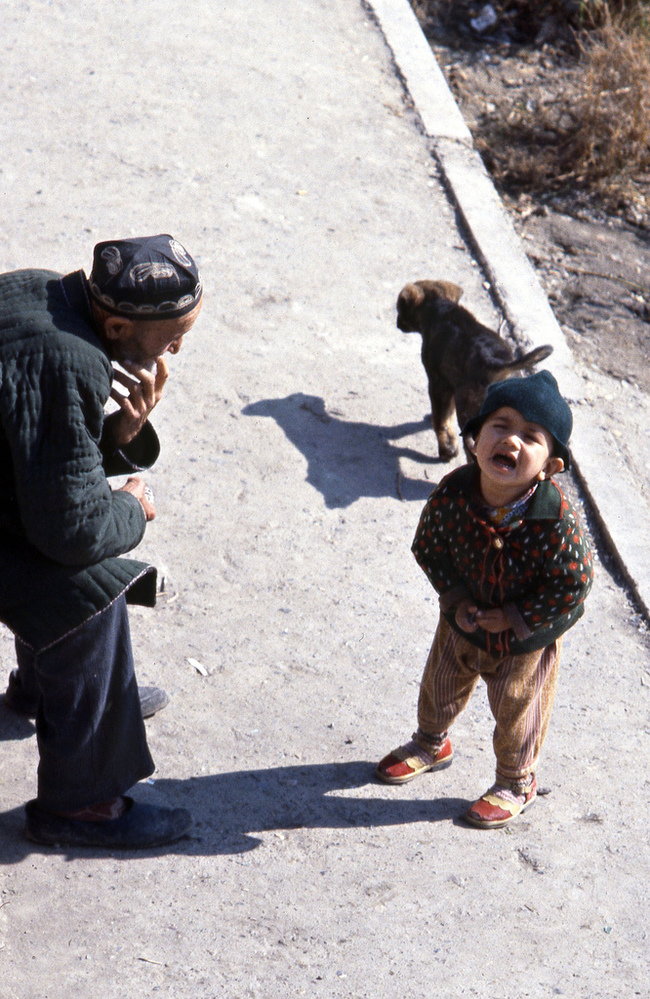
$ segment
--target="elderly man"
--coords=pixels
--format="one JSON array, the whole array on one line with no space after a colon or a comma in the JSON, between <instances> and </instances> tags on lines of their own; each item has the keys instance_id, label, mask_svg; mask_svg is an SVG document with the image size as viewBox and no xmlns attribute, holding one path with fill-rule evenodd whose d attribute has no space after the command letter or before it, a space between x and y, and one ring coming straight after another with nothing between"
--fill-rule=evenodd
<instances>
[{"instance_id":1,"label":"elderly man","mask_svg":"<svg viewBox=\"0 0 650 999\"><path fill-rule=\"evenodd\" d=\"M168 234L98 243L89 280L81 270L63 276L49 271L25 270L0 275L0 619L15 633L18 668L11 673L5 706L35 715L39 754L37 798L26 805L26 836L39 843L133 848L155 846L179 839L192 824L188 811L147 805L124 795L128 788L154 771L142 718L165 705L167 696L156 688L136 688L126 602L154 606L156 585L154 567L120 556L137 546L155 512L151 493L134 473L151 466L159 454L159 441L147 418L161 396L169 371L163 354L177 352L200 311L202 288L196 265L182 245ZM129 475L123 488L111 490L106 478L112 475ZM104 409L110 396L118 406L109 416Z\"/></svg>"}]
</instances>

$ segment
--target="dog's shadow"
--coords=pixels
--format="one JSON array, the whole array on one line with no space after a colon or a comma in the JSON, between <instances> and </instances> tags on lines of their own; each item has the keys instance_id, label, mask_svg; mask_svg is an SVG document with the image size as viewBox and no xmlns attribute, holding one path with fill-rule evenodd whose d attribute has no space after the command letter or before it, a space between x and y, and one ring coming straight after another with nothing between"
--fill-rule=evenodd
<instances>
[{"instance_id":1,"label":"dog's shadow","mask_svg":"<svg viewBox=\"0 0 650 999\"><path fill-rule=\"evenodd\" d=\"M393 447L389 442L430 429L430 419L390 426L379 426L368 423L343 420L334 412L328 413L323 398L302 393L295 393L284 398L261 400L246 406L242 411L243 415L272 417L292 444L303 454L307 461L307 481L322 494L328 508L347 507L362 497L398 497L405 500L425 500L436 483L404 477L399 469L399 457L405 457L419 463L435 464L440 460L407 447Z\"/></svg>"},{"instance_id":2,"label":"dog's shadow","mask_svg":"<svg viewBox=\"0 0 650 999\"><path fill-rule=\"evenodd\" d=\"M194 827L187 837L175 844L143 852L147 855L173 852L201 856L238 854L250 851L261 845L260 834L302 829L346 829L393 826L416 822L458 821L469 802L454 798L415 800L402 797L399 788L388 789L373 780L373 765L365 760L343 763L312 764L241 771L190 778L186 780L164 779L138 785L133 793L136 798L154 804L187 807L193 815ZM18 863L33 852L51 852L50 848L30 844L23 836L24 813L22 807L0 814L0 864ZM70 858L80 855L105 856L107 851L93 848L69 849L64 851ZM349 795L357 788L374 786L377 794ZM128 852L129 859L144 854Z\"/></svg>"}]
</instances>

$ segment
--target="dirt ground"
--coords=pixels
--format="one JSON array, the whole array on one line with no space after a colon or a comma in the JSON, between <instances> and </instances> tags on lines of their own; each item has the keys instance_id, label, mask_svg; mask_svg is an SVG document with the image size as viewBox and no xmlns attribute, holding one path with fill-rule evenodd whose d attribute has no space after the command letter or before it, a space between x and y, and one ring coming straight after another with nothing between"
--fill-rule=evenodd
<instances>
[{"instance_id":1,"label":"dirt ground","mask_svg":"<svg viewBox=\"0 0 650 999\"><path fill-rule=\"evenodd\" d=\"M190 837L166 849L134 853L40 848L23 839L24 801L34 795L37 751L33 724L0 708L0 999L158 999L427 999L435 995L465 999L602 999L643 994L646 973L647 819L642 806L647 756L648 642L638 615L601 553L586 616L565 638L561 684L539 774L547 793L514 826L482 835L459 817L493 779L492 721L482 687L454 729L454 767L400 789L373 780L375 761L413 732L419 679L438 616L435 596L409 551L422 504L445 470L435 457L418 339L395 328L395 298L405 281L431 275L432 261L464 287L466 303L484 322L497 325L497 314L376 24L360 2L285 0L281 11L267 0L150 0L114 5L8 0L0 4L1 271L25 266L88 267L94 242L115 236L170 230L197 256L207 289L201 316L178 357L154 421L162 443L161 459L148 476L159 510L137 554L159 566L166 585L155 610L135 609L131 619L139 682L160 684L172 695L169 707L146 723L157 772L133 791L144 800L190 807L196 823ZM590 369L588 388L599 401L613 377ZM642 389L613 380L631 411ZM0 654L7 669L13 661L12 638L1 631Z\"/></svg>"}]
</instances>

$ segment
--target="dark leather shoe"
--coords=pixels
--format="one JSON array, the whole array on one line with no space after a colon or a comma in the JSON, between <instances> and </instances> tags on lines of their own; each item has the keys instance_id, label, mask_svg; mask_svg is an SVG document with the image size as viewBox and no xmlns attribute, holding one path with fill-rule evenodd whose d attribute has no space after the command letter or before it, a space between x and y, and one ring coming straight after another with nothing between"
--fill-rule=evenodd
<instances>
[{"instance_id":1,"label":"dark leather shoe","mask_svg":"<svg viewBox=\"0 0 650 999\"><path fill-rule=\"evenodd\" d=\"M4 706L11 710L31 718L36 718L38 702L26 695L22 689L19 680L14 679L13 671L9 678L9 683L4 696ZM141 709L143 718L149 718L164 708L169 702L169 697L163 689L153 686L138 687Z\"/></svg>"},{"instance_id":2,"label":"dark leather shoe","mask_svg":"<svg viewBox=\"0 0 650 999\"><path fill-rule=\"evenodd\" d=\"M169 697L163 689L153 686L138 687L141 710L143 718L149 718L167 706L169 702Z\"/></svg>"},{"instance_id":3,"label":"dark leather shoe","mask_svg":"<svg viewBox=\"0 0 650 999\"><path fill-rule=\"evenodd\" d=\"M187 810L180 808L167 808L134 801L129 796L124 796L127 808L123 815L116 819L98 822L81 821L56 814L43 808L36 799L28 802L25 807L26 815L25 834L28 839L36 843L54 846L79 847L88 846L122 850L139 849L161 846L176 841L188 833L192 825L192 818Z\"/></svg>"}]
</instances>

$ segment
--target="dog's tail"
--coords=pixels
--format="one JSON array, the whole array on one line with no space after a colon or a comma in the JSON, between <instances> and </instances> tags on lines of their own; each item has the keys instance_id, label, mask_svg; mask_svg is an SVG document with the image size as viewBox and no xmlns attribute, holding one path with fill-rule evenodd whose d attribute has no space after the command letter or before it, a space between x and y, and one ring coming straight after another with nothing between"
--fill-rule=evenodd
<instances>
[{"instance_id":1,"label":"dog's tail","mask_svg":"<svg viewBox=\"0 0 650 999\"><path fill-rule=\"evenodd\" d=\"M553 346L548 344L536 348L527 353L516 358L510 362L500 366L502 371L513 372L522 369L530 369L544 360L553 352Z\"/></svg>"}]
</instances>

